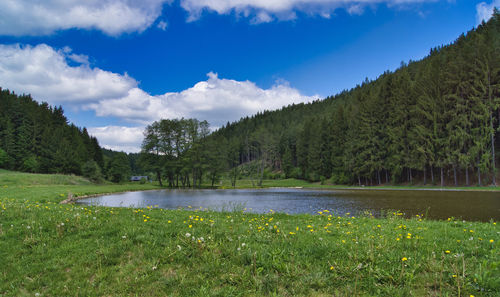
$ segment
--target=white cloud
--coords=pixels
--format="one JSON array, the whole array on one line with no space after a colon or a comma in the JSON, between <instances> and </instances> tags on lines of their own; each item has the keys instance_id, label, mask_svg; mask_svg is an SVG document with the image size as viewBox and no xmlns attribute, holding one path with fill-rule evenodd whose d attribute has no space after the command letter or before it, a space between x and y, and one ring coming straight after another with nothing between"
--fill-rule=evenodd
<instances>
[{"instance_id":1,"label":"white cloud","mask_svg":"<svg viewBox=\"0 0 500 297\"><path fill-rule=\"evenodd\" d=\"M214 73L209 73L207 80L199 82L192 87L180 92L168 92L161 95L153 96L139 88L136 80L124 74L118 74L89 66L89 56L73 53L68 46L58 51L47 45L42 44L37 46L0 45L0 87L20 93L30 93L36 100L78 109L94 110L97 116L105 117L111 116L142 126L133 128L115 126L111 127L89 129L105 147L130 151L139 150L143 126L163 118L195 118L209 121L212 127L218 127L264 110L274 110L293 103L309 102L318 98L318 96L306 96L283 80L276 81L272 87L264 90L251 81L242 81L220 78ZM68 64L70 60L78 65L72 66Z\"/></svg>"},{"instance_id":2,"label":"white cloud","mask_svg":"<svg viewBox=\"0 0 500 297\"><path fill-rule=\"evenodd\" d=\"M486 2L482 2L476 5L476 13L477 11L476 17L477 23L480 24L483 20L487 21L491 18L493 14L493 10L495 7L500 8L500 0L495 0L488 4Z\"/></svg>"},{"instance_id":3,"label":"white cloud","mask_svg":"<svg viewBox=\"0 0 500 297\"><path fill-rule=\"evenodd\" d=\"M143 135L144 127L135 127L113 126L108 126L104 127L91 127L87 129L89 133L98 139L100 143L103 147L117 151L134 152L139 152L141 144L143 139Z\"/></svg>"},{"instance_id":4,"label":"white cloud","mask_svg":"<svg viewBox=\"0 0 500 297\"><path fill-rule=\"evenodd\" d=\"M278 82L269 89L263 89L249 81L239 81L219 78L217 74L209 73L206 81L199 82L192 87L181 92L166 93L162 95L152 96L138 88L132 88L127 96L115 99L105 100L89 105L88 108L95 110L98 116L115 116L131 121L145 124L161 118L196 118L209 121L212 126L220 127L228 121L236 121L242 117L254 114L260 111L277 109L293 103L310 102L319 96L304 96L298 90L291 87L285 82Z\"/></svg>"},{"instance_id":5,"label":"white cloud","mask_svg":"<svg viewBox=\"0 0 500 297\"><path fill-rule=\"evenodd\" d=\"M18 93L30 93L38 100L56 104L75 102L101 101L105 99L126 96L130 89L137 86L137 82L126 74L122 75L102 70L98 68L91 68L88 63L88 57L84 55L72 54L70 49L66 47L58 51L47 45L43 44L35 46L5 45L0 45L0 86L14 90ZM73 67L68 64L68 59L79 64Z\"/></svg>"},{"instance_id":6,"label":"white cloud","mask_svg":"<svg viewBox=\"0 0 500 297\"><path fill-rule=\"evenodd\" d=\"M204 10L211 11L221 14L225 14L234 13L245 16L253 15L251 22L256 23L270 22L275 17L281 20L294 19L289 16L295 16L294 11L299 11L324 17L329 18L334 11L339 8L345 9L349 14L361 14L367 5L380 4L385 4L389 6L397 6L417 3L430 2L435 2L440 0L271 0L181 0L181 5L189 14L188 21L193 21L198 19Z\"/></svg>"},{"instance_id":7,"label":"white cloud","mask_svg":"<svg viewBox=\"0 0 500 297\"><path fill-rule=\"evenodd\" d=\"M168 23L162 20L163 21L161 21L157 24L157 28L158 28L163 31L165 31L167 29L168 25Z\"/></svg>"},{"instance_id":8,"label":"white cloud","mask_svg":"<svg viewBox=\"0 0 500 297\"><path fill-rule=\"evenodd\" d=\"M50 34L58 30L75 29L97 29L109 35L119 35L123 33L141 32L148 28L161 15L162 7L165 3L171 4L173 0L66 0L1 0L0 5L0 35L12 35L16 36L29 35L43 35Z\"/></svg>"}]
</instances>

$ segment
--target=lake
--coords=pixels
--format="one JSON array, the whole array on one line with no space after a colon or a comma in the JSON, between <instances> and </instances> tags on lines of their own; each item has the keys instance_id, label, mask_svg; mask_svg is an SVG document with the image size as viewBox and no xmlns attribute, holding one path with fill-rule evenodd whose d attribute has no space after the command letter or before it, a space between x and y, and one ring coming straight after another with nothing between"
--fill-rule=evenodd
<instances>
[{"instance_id":1,"label":"lake","mask_svg":"<svg viewBox=\"0 0 500 297\"><path fill-rule=\"evenodd\" d=\"M233 210L242 210L255 213L267 213L271 211L293 214L307 213L313 214L326 209L342 216L347 214L358 215L367 211L377 216L390 211L398 210L404 213L407 217L424 214L431 219L445 219L452 217L468 220L479 221L500 220L500 192L444 191L417 190L413 191L399 190L331 190L272 188L270 189L241 189L219 190L162 190L121 193L78 200L78 204L117 207L135 207L142 208L148 206L153 206L166 209L174 209L183 208L187 209Z\"/></svg>"}]
</instances>

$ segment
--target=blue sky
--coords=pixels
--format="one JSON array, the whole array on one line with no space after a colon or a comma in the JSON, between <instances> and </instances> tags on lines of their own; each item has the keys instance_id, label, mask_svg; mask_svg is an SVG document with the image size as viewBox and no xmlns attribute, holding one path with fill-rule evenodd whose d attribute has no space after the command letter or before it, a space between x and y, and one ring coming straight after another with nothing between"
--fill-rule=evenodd
<instances>
[{"instance_id":1,"label":"blue sky","mask_svg":"<svg viewBox=\"0 0 500 297\"><path fill-rule=\"evenodd\" d=\"M500 6L500 0L475 1L467 0L240 0L111 0L67 1L62 6L58 1L7 0L0 2L0 87L10 89L18 93L31 93L36 100L62 105L70 121L88 128L105 147L132 152L139 149L144 126L161 118L190 117L208 120L214 128L265 109L275 109L292 103L305 102L328 96L353 87L367 77L373 79L386 70L395 70L402 61L422 59L432 47L452 42L462 33L471 29L490 15L494 5Z\"/></svg>"}]
</instances>

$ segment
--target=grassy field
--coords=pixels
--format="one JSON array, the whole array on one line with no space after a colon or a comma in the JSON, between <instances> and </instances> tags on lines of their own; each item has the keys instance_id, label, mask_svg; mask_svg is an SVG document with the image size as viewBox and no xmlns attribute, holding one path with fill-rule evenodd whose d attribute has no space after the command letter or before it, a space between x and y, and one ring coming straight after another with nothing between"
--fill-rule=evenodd
<instances>
[{"instance_id":1,"label":"grassy field","mask_svg":"<svg viewBox=\"0 0 500 297\"><path fill-rule=\"evenodd\" d=\"M266 188L271 187L295 187L310 188L333 189L367 189L371 190L376 189L409 190L453 190L476 191L500 191L500 186L484 186L480 187L476 186L464 187L450 187L448 186L444 187L429 185L386 185L366 187L353 186L339 185L335 185L315 183L297 179L290 178L288 179L263 180L262 187ZM236 188L257 188L255 179L254 181L247 179L242 179L236 181ZM232 188L231 184L229 179L224 179L216 186L219 188Z\"/></svg>"},{"instance_id":2,"label":"grassy field","mask_svg":"<svg viewBox=\"0 0 500 297\"><path fill-rule=\"evenodd\" d=\"M376 219L367 214L361 217L337 216L330 210L313 215L287 215L270 212L264 216L236 211L224 213L188 210L164 210L151 207L140 209L89 207L58 204L68 192L85 194L132 189L146 185L93 185L84 179L73 177L28 175L0 171L0 296L468 296L500 296L500 229L496 222L482 223L450 220L432 221L419 216L408 220L396 212L383 219Z\"/></svg>"}]
</instances>

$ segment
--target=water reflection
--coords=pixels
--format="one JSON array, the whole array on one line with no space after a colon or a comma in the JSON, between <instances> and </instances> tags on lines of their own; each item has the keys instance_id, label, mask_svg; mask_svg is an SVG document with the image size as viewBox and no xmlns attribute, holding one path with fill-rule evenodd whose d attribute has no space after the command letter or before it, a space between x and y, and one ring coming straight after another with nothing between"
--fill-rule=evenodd
<instances>
[{"instance_id":1,"label":"water reflection","mask_svg":"<svg viewBox=\"0 0 500 297\"><path fill-rule=\"evenodd\" d=\"M165 190L123 193L80 200L81 204L117 207L143 207L157 205L161 208L170 209L184 208L222 210L244 210L257 213L266 213L272 210L289 214L308 213L313 214L325 209L334 211L336 215L344 215L348 213L355 215L368 211L377 216L384 212L395 210L400 210L408 216L413 216L417 214L425 214L427 218L440 219L445 219L449 217L461 218L467 220L487 221L491 219L500 220L500 193L490 192L427 191L359 190L326 190L280 189L237 190Z\"/></svg>"}]
</instances>

